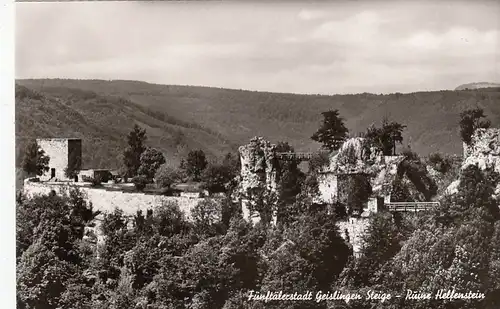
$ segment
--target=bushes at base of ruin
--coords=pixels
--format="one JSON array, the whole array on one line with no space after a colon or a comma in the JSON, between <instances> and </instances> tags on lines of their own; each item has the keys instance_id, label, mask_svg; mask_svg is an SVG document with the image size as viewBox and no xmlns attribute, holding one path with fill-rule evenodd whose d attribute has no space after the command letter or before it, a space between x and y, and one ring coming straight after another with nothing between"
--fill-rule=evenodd
<instances>
[{"instance_id":1,"label":"bushes at base of ruin","mask_svg":"<svg viewBox=\"0 0 500 309\"><path fill-rule=\"evenodd\" d=\"M142 175L140 175L132 178L132 182L134 183L135 188L139 191L143 191L149 182L146 176Z\"/></svg>"}]
</instances>

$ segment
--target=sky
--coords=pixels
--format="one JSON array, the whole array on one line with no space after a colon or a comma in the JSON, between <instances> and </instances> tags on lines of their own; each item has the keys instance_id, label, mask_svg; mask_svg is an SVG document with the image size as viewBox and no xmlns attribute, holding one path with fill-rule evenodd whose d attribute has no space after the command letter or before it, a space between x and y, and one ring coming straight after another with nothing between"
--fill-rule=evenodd
<instances>
[{"instance_id":1,"label":"sky","mask_svg":"<svg viewBox=\"0 0 500 309\"><path fill-rule=\"evenodd\" d=\"M140 2L76 2L16 3L16 78L127 79L162 84L192 85L291 93L324 94L369 92L374 93L410 92L430 90L453 89L462 83L479 82L500 82L500 1L396 1L280 1L272 2L252 1Z\"/></svg>"}]
</instances>

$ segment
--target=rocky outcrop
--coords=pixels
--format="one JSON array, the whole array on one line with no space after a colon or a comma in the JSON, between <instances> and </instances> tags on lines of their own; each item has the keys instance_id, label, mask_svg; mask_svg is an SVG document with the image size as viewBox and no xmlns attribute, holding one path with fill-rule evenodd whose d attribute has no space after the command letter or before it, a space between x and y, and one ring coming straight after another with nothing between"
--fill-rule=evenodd
<instances>
[{"instance_id":1,"label":"rocky outcrop","mask_svg":"<svg viewBox=\"0 0 500 309\"><path fill-rule=\"evenodd\" d=\"M276 145L272 144L261 137L254 137L249 144L239 147L241 169L238 181L238 186L234 196L241 201L243 216L246 220L255 223L262 219L269 220L275 220L276 218L272 210L274 208L270 204L274 203L274 194L277 189L277 180L278 160L276 154Z\"/></svg>"},{"instance_id":2,"label":"rocky outcrop","mask_svg":"<svg viewBox=\"0 0 500 309\"><path fill-rule=\"evenodd\" d=\"M476 130L472 136L471 143L464 148L464 161L461 169L463 169L470 165L477 165L481 170L485 170L491 168L500 174L500 128L495 128L485 129L481 128Z\"/></svg>"},{"instance_id":3,"label":"rocky outcrop","mask_svg":"<svg viewBox=\"0 0 500 309\"><path fill-rule=\"evenodd\" d=\"M332 153L330 157L330 164L322 171L324 172L338 174L344 174L367 173L367 168L370 163L375 163L380 157L380 153L374 148L369 146L365 138L359 137L354 137L345 141L340 148L337 153Z\"/></svg>"},{"instance_id":4,"label":"rocky outcrop","mask_svg":"<svg viewBox=\"0 0 500 309\"><path fill-rule=\"evenodd\" d=\"M482 170L492 169L498 173L500 173L500 128L480 128L475 131L472 137L469 145L464 145L464 160L461 168L462 170L471 165L476 165ZM447 188L448 193L451 194L455 193L459 182L455 182ZM498 184L495 192L495 196L498 200L500 197L500 184Z\"/></svg>"},{"instance_id":5,"label":"rocky outcrop","mask_svg":"<svg viewBox=\"0 0 500 309\"><path fill-rule=\"evenodd\" d=\"M272 192L276 191L277 183L277 169L276 146L261 137L256 137L251 140L249 144L240 147L239 150L241 162L241 169L239 187L239 193L242 195L246 195L253 190L262 189Z\"/></svg>"},{"instance_id":6,"label":"rocky outcrop","mask_svg":"<svg viewBox=\"0 0 500 309\"><path fill-rule=\"evenodd\" d=\"M398 175L398 168L405 158L402 156L384 156L374 149L370 147L365 139L361 137L355 137L345 141L337 153L332 153L330 157L330 164L320 172L318 177L320 196L320 200L325 203L331 203L338 200L341 182L351 175L362 174L369 178L372 189L372 196L382 196L389 195L394 181Z\"/></svg>"}]
</instances>

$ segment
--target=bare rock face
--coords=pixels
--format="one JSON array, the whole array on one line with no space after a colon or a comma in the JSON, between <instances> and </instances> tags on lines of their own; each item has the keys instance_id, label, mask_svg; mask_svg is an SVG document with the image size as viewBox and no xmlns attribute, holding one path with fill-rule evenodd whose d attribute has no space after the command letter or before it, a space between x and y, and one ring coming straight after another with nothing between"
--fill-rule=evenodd
<instances>
[{"instance_id":1,"label":"bare rock face","mask_svg":"<svg viewBox=\"0 0 500 309\"><path fill-rule=\"evenodd\" d=\"M470 165L477 165L482 170L493 168L496 172L500 173L500 128L491 128L489 129L477 129L472 137L470 145L464 147L464 161L461 169L463 169Z\"/></svg>"},{"instance_id":2,"label":"bare rock face","mask_svg":"<svg viewBox=\"0 0 500 309\"><path fill-rule=\"evenodd\" d=\"M337 153L333 153L330 157L330 163L318 176L320 196L319 200L326 203L331 203L337 200L339 196L340 183L349 175L362 174L369 178L374 196L383 196L387 194L391 191L393 181L397 176L399 167L404 158L401 156L384 156L373 148L370 148L365 138L359 137L355 137L345 141Z\"/></svg>"},{"instance_id":3,"label":"bare rock face","mask_svg":"<svg viewBox=\"0 0 500 309\"><path fill-rule=\"evenodd\" d=\"M472 137L470 145L464 145L464 160L462 166L463 169L470 165L477 165L481 170L492 169L498 173L500 173L500 128L487 128L489 129L480 128L475 131ZM498 184L495 193L496 198L500 199L500 184ZM452 192L453 192L452 188L447 188Z\"/></svg>"},{"instance_id":4,"label":"bare rock face","mask_svg":"<svg viewBox=\"0 0 500 309\"><path fill-rule=\"evenodd\" d=\"M277 169L276 146L261 137L254 137L249 144L239 147L239 151L241 160L241 170L239 188L239 192L244 195L254 190L264 189L271 192L275 192L277 185Z\"/></svg>"}]
</instances>

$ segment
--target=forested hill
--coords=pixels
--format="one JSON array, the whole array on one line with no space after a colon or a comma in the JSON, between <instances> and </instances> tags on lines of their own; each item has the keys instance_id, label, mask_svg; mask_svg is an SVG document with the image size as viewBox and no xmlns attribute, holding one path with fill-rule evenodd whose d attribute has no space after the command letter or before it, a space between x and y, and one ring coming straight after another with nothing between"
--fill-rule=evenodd
<instances>
[{"instance_id":1,"label":"forested hill","mask_svg":"<svg viewBox=\"0 0 500 309\"><path fill-rule=\"evenodd\" d=\"M85 153L92 149L91 159L94 165L100 165L100 161L109 161L104 156L110 154L116 156L134 122L144 126L151 138L149 143L168 152L176 152L179 144L186 144L188 148L199 147L217 155L235 146L247 143L252 136L261 135L275 142L282 140L289 141L298 151L316 150L320 146L310 139L322 120L321 112L331 109L339 109L352 133L364 131L371 123L378 123L385 117L407 125L404 144L410 144L413 150L423 155L436 151L459 154L462 150L458 129L459 113L466 108L481 106L494 126L500 126L500 88L490 88L456 91L421 92L406 94L377 95L368 93L349 95L304 95L234 90L204 87L159 85L135 81L121 81L45 79L41 80L17 80L18 84L34 90L45 97L41 100L29 97L17 98L17 133L21 139L41 134L63 136L74 134L86 138L92 137L93 146L86 142ZM151 114L165 115L158 117Z\"/></svg>"},{"instance_id":2,"label":"forested hill","mask_svg":"<svg viewBox=\"0 0 500 309\"><path fill-rule=\"evenodd\" d=\"M122 160L120 156L127 145L127 135L133 128L134 122L147 130L147 139L146 144L160 149L169 161L177 165L181 157L185 157L190 149L203 149L208 156L217 157L222 153L235 151L236 145L232 145L223 137L218 134L195 123L191 123L177 119L161 112L153 111L122 98L96 94L90 91L60 87L56 88L46 88L42 91L35 91L20 85L16 85L16 159L19 166L26 143L35 138L46 137L78 137L83 139L83 168L118 168Z\"/></svg>"}]
</instances>

